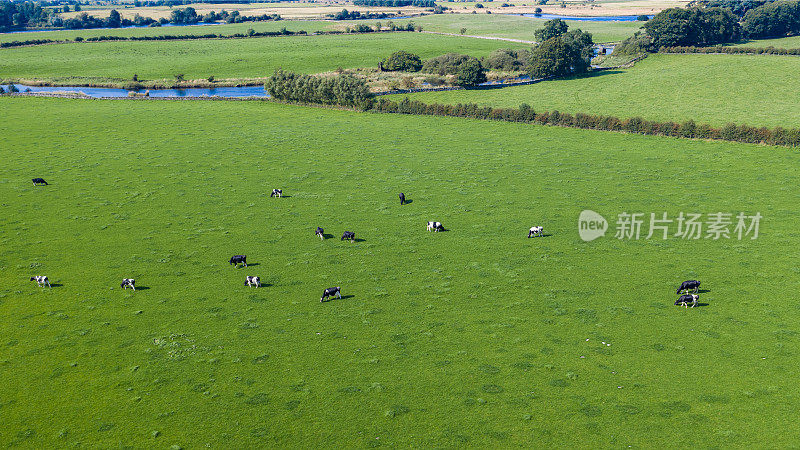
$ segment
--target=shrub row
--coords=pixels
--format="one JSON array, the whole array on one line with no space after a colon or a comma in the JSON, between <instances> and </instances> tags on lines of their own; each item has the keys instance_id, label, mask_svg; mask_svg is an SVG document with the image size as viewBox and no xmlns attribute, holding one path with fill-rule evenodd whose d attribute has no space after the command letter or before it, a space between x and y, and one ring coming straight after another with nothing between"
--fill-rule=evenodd
<instances>
[{"instance_id":1,"label":"shrub row","mask_svg":"<svg viewBox=\"0 0 800 450\"><path fill-rule=\"evenodd\" d=\"M389 113L462 117L489 120L545 124L576 128L634 133L639 134L722 140L749 143L760 143L793 147L800 146L800 129L753 127L745 125L728 124L721 128L716 128L706 124L697 124L691 120L682 123L649 121L638 117L623 119L617 117L579 113L573 115L556 111L535 112L529 105L523 104L518 108L495 108L473 104L428 104L406 98L398 103L381 97L374 105L374 111Z\"/></svg>"},{"instance_id":2,"label":"shrub row","mask_svg":"<svg viewBox=\"0 0 800 450\"><path fill-rule=\"evenodd\" d=\"M762 47L726 47L722 46L704 47L699 47L689 46L687 47L663 47L659 49L660 52L669 53L697 53L712 54L716 53L735 54L760 54L783 55L789 55L800 56L800 48L786 49L788 48Z\"/></svg>"},{"instance_id":3,"label":"shrub row","mask_svg":"<svg viewBox=\"0 0 800 450\"><path fill-rule=\"evenodd\" d=\"M230 35L213 34L193 35L169 35L147 36L132 36L128 37L118 36L101 36L86 38L76 37L74 41L79 42L83 41L90 42L117 41L152 41L175 40L221 39L233 39L251 37L261 37L284 36L307 35L307 31L292 31L284 29L277 31L259 32L251 31L247 33L238 33ZM0 48L7 48L23 46L40 45L56 43L66 43L71 41L63 40L35 39L37 40L15 41L0 43ZM328 34L332 35L347 34L342 31L319 31L314 34L321 35ZM370 28L369 31L360 31L357 29L350 30L350 34L357 34L375 31ZM406 31L399 28L395 30L384 30L380 32Z\"/></svg>"},{"instance_id":4,"label":"shrub row","mask_svg":"<svg viewBox=\"0 0 800 450\"><path fill-rule=\"evenodd\" d=\"M348 74L344 74L331 77L322 77L311 75L299 74L279 69L265 82L265 88L271 97L279 100L293 102L344 106L357 108L365 110L372 108L374 101L374 95L370 91L364 80Z\"/></svg>"}]
</instances>

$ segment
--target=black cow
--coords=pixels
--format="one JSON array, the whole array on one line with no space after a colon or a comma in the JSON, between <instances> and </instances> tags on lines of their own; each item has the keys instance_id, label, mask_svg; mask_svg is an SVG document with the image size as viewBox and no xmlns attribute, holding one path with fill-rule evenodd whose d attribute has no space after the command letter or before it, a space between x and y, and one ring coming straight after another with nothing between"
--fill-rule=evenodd
<instances>
[{"instance_id":1,"label":"black cow","mask_svg":"<svg viewBox=\"0 0 800 450\"><path fill-rule=\"evenodd\" d=\"M125 289L129 287L132 288L135 292L135 279L124 278L121 284L121 288Z\"/></svg>"},{"instance_id":2,"label":"black cow","mask_svg":"<svg viewBox=\"0 0 800 450\"><path fill-rule=\"evenodd\" d=\"M352 243L354 241L355 237L355 233L350 231L345 231L342 236L340 240L348 240Z\"/></svg>"},{"instance_id":3,"label":"black cow","mask_svg":"<svg viewBox=\"0 0 800 450\"><path fill-rule=\"evenodd\" d=\"M405 197L404 193L400 193L399 196L399 200L400 198L401 205L404 205L406 200Z\"/></svg>"},{"instance_id":4,"label":"black cow","mask_svg":"<svg viewBox=\"0 0 800 450\"><path fill-rule=\"evenodd\" d=\"M34 186L41 185L48 185L48 183L42 178L33 178L32 181Z\"/></svg>"},{"instance_id":5,"label":"black cow","mask_svg":"<svg viewBox=\"0 0 800 450\"><path fill-rule=\"evenodd\" d=\"M273 189L271 195L270 193L270 197L276 197L281 198L282 196L282 189Z\"/></svg>"},{"instance_id":6,"label":"black cow","mask_svg":"<svg viewBox=\"0 0 800 450\"><path fill-rule=\"evenodd\" d=\"M315 234L320 237L321 240L324 240L324 229L320 227L317 227L315 231Z\"/></svg>"},{"instance_id":7,"label":"black cow","mask_svg":"<svg viewBox=\"0 0 800 450\"><path fill-rule=\"evenodd\" d=\"M260 277L256 276L246 276L246 279L244 285L249 286L255 286L256 288L260 287Z\"/></svg>"},{"instance_id":8,"label":"black cow","mask_svg":"<svg viewBox=\"0 0 800 450\"><path fill-rule=\"evenodd\" d=\"M684 290L688 292L689 290L693 290L696 294L700 285L700 281L694 280L687 280L689 281L684 281L678 289L677 288L676 294L680 294Z\"/></svg>"},{"instance_id":9,"label":"black cow","mask_svg":"<svg viewBox=\"0 0 800 450\"><path fill-rule=\"evenodd\" d=\"M699 296L696 294L690 294L686 295L682 295L674 304L677 306L683 306L688 308L688 306L690 303L692 308L696 306Z\"/></svg>"},{"instance_id":10,"label":"black cow","mask_svg":"<svg viewBox=\"0 0 800 450\"><path fill-rule=\"evenodd\" d=\"M235 255L230 258L229 263L231 265L235 265L237 268L240 263L244 265L244 267L247 267L246 259L246 255Z\"/></svg>"},{"instance_id":11,"label":"black cow","mask_svg":"<svg viewBox=\"0 0 800 450\"><path fill-rule=\"evenodd\" d=\"M30 281L36 281L38 285L38 286L43 287L46 285L49 287L51 287L47 276L35 276L30 278Z\"/></svg>"},{"instance_id":12,"label":"black cow","mask_svg":"<svg viewBox=\"0 0 800 450\"><path fill-rule=\"evenodd\" d=\"M324 302L326 298L336 296L337 298L341 298L340 291L340 287L336 287L326 288L323 293L320 302Z\"/></svg>"}]
</instances>

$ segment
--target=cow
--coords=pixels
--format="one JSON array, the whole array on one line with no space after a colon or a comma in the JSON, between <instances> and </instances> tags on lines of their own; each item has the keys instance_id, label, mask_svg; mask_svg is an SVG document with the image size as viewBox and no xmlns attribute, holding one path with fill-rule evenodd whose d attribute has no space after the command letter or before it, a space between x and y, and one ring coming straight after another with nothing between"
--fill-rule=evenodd
<instances>
[{"instance_id":1,"label":"cow","mask_svg":"<svg viewBox=\"0 0 800 450\"><path fill-rule=\"evenodd\" d=\"M340 287L336 287L326 288L323 292L322 296L320 300L322 302L324 302L326 298L332 297L336 296L336 297L341 299L340 291Z\"/></svg>"},{"instance_id":2,"label":"cow","mask_svg":"<svg viewBox=\"0 0 800 450\"><path fill-rule=\"evenodd\" d=\"M133 289L135 292L135 279L125 278L124 277L121 284L121 288L125 289L129 287Z\"/></svg>"},{"instance_id":3,"label":"cow","mask_svg":"<svg viewBox=\"0 0 800 450\"><path fill-rule=\"evenodd\" d=\"M320 227L317 227L315 231L315 235L319 236L321 240L323 240L325 239L324 234L324 229Z\"/></svg>"},{"instance_id":4,"label":"cow","mask_svg":"<svg viewBox=\"0 0 800 450\"><path fill-rule=\"evenodd\" d=\"M257 276L246 276L245 285L250 287L251 286L255 286L256 288L260 287L260 278Z\"/></svg>"},{"instance_id":5,"label":"cow","mask_svg":"<svg viewBox=\"0 0 800 450\"><path fill-rule=\"evenodd\" d=\"M693 290L696 294L698 291L699 285L701 284L700 281L694 280L687 280L689 281L684 281L677 290L675 294L680 294L680 293L685 290L688 294L688 291Z\"/></svg>"},{"instance_id":6,"label":"cow","mask_svg":"<svg viewBox=\"0 0 800 450\"><path fill-rule=\"evenodd\" d=\"M270 197L276 197L281 198L282 196L282 189L273 189L270 195Z\"/></svg>"},{"instance_id":7,"label":"cow","mask_svg":"<svg viewBox=\"0 0 800 450\"><path fill-rule=\"evenodd\" d=\"M441 222L430 221L428 222L427 223L427 231L433 231L435 232L444 231L444 228Z\"/></svg>"},{"instance_id":8,"label":"cow","mask_svg":"<svg viewBox=\"0 0 800 450\"><path fill-rule=\"evenodd\" d=\"M43 287L46 285L49 287L51 287L47 276L35 276L30 278L30 281L36 281L38 286Z\"/></svg>"},{"instance_id":9,"label":"cow","mask_svg":"<svg viewBox=\"0 0 800 450\"><path fill-rule=\"evenodd\" d=\"M355 237L355 233L350 231L345 231L342 236L340 240L349 240L351 243L354 242Z\"/></svg>"},{"instance_id":10,"label":"cow","mask_svg":"<svg viewBox=\"0 0 800 450\"><path fill-rule=\"evenodd\" d=\"M687 295L681 295L679 299L674 303L677 306L683 306L687 308L689 307L689 303L693 309L697 304L699 296L696 294L689 294Z\"/></svg>"},{"instance_id":11,"label":"cow","mask_svg":"<svg viewBox=\"0 0 800 450\"><path fill-rule=\"evenodd\" d=\"M533 226L535 227L531 227L529 231L528 238L538 236L543 237L543 227L541 226Z\"/></svg>"},{"instance_id":12,"label":"cow","mask_svg":"<svg viewBox=\"0 0 800 450\"><path fill-rule=\"evenodd\" d=\"M399 196L401 206L402 205L404 205L406 201L404 193L400 193Z\"/></svg>"},{"instance_id":13,"label":"cow","mask_svg":"<svg viewBox=\"0 0 800 450\"><path fill-rule=\"evenodd\" d=\"M247 266L246 259L246 255L235 255L230 258L229 263L231 265L233 265L238 268L238 264L242 263L246 268Z\"/></svg>"},{"instance_id":14,"label":"cow","mask_svg":"<svg viewBox=\"0 0 800 450\"><path fill-rule=\"evenodd\" d=\"M32 181L34 186L40 185L48 185L48 183L42 178L33 178Z\"/></svg>"}]
</instances>

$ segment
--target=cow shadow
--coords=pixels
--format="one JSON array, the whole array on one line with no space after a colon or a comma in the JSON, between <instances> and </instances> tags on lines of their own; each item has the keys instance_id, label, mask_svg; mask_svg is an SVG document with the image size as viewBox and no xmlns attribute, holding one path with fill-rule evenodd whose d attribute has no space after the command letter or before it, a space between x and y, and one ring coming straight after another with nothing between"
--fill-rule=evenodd
<instances>
[{"instance_id":1,"label":"cow shadow","mask_svg":"<svg viewBox=\"0 0 800 450\"><path fill-rule=\"evenodd\" d=\"M704 303L698 302L696 306L694 307L702 307L709 306L709 303Z\"/></svg>"},{"instance_id":2,"label":"cow shadow","mask_svg":"<svg viewBox=\"0 0 800 450\"><path fill-rule=\"evenodd\" d=\"M706 289L698 289L697 293L699 294L711 292L710 290Z\"/></svg>"},{"instance_id":3,"label":"cow shadow","mask_svg":"<svg viewBox=\"0 0 800 450\"><path fill-rule=\"evenodd\" d=\"M413 203L413 200L411 199L406 199L404 203L405 205ZM402 204L401 206L403 206Z\"/></svg>"},{"instance_id":4,"label":"cow shadow","mask_svg":"<svg viewBox=\"0 0 800 450\"><path fill-rule=\"evenodd\" d=\"M64 285L60 283L52 283L51 282L50 287L61 287Z\"/></svg>"},{"instance_id":5,"label":"cow shadow","mask_svg":"<svg viewBox=\"0 0 800 450\"><path fill-rule=\"evenodd\" d=\"M137 291L144 290L148 290L151 288L147 286L136 286L135 289ZM128 289L123 289L126 290L130 290Z\"/></svg>"},{"instance_id":6,"label":"cow shadow","mask_svg":"<svg viewBox=\"0 0 800 450\"><path fill-rule=\"evenodd\" d=\"M264 283L262 282L258 288L255 289L269 287L271 287L274 285L270 283ZM253 287L255 286L250 286L244 285L244 287Z\"/></svg>"},{"instance_id":7,"label":"cow shadow","mask_svg":"<svg viewBox=\"0 0 800 450\"><path fill-rule=\"evenodd\" d=\"M325 303L330 302L336 300L343 300L356 297L354 296L356 295L343 295L339 298L336 298L335 296L326 300L323 302L321 303Z\"/></svg>"},{"instance_id":8,"label":"cow shadow","mask_svg":"<svg viewBox=\"0 0 800 450\"><path fill-rule=\"evenodd\" d=\"M275 198L279 199L284 198L289 198L293 197L291 195L287 195L285 194L280 197L274 197L274 196L270 198Z\"/></svg>"},{"instance_id":9,"label":"cow shadow","mask_svg":"<svg viewBox=\"0 0 800 450\"><path fill-rule=\"evenodd\" d=\"M549 234L543 233L545 234L530 237L529 239L539 238L543 238L552 237L553 235L554 234Z\"/></svg>"},{"instance_id":10,"label":"cow shadow","mask_svg":"<svg viewBox=\"0 0 800 450\"><path fill-rule=\"evenodd\" d=\"M331 234L323 233L323 236L325 240L330 239L335 237L335 235Z\"/></svg>"},{"instance_id":11,"label":"cow shadow","mask_svg":"<svg viewBox=\"0 0 800 450\"><path fill-rule=\"evenodd\" d=\"M353 241L357 243L361 242L365 242L366 240L367 239L358 238L354 238Z\"/></svg>"},{"instance_id":12,"label":"cow shadow","mask_svg":"<svg viewBox=\"0 0 800 450\"><path fill-rule=\"evenodd\" d=\"M261 264L259 263L248 263L248 265L246 266L242 266L238 268L246 268L255 266L259 266Z\"/></svg>"}]
</instances>

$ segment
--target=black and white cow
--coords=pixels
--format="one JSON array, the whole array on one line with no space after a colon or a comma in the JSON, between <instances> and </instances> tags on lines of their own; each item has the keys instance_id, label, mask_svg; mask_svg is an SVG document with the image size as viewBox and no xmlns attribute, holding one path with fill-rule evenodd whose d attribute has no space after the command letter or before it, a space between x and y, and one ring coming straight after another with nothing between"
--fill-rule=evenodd
<instances>
[{"instance_id":1,"label":"black and white cow","mask_svg":"<svg viewBox=\"0 0 800 450\"><path fill-rule=\"evenodd\" d=\"M30 278L30 281L36 281L38 285L38 286L43 287L46 285L49 287L51 287L47 276L35 276Z\"/></svg>"},{"instance_id":2,"label":"black and white cow","mask_svg":"<svg viewBox=\"0 0 800 450\"><path fill-rule=\"evenodd\" d=\"M133 289L135 292L135 279L125 278L124 277L121 284L121 288L125 289L129 287Z\"/></svg>"},{"instance_id":3,"label":"black and white cow","mask_svg":"<svg viewBox=\"0 0 800 450\"><path fill-rule=\"evenodd\" d=\"M400 201L401 205L404 205L406 201L404 193L400 193L399 196Z\"/></svg>"},{"instance_id":4,"label":"black and white cow","mask_svg":"<svg viewBox=\"0 0 800 450\"><path fill-rule=\"evenodd\" d=\"M355 233L350 231L345 231L342 236L340 240L348 240L352 243L354 241L355 237Z\"/></svg>"},{"instance_id":5,"label":"black and white cow","mask_svg":"<svg viewBox=\"0 0 800 450\"><path fill-rule=\"evenodd\" d=\"M32 181L34 186L41 185L48 185L48 183L42 178L33 178Z\"/></svg>"},{"instance_id":6,"label":"black and white cow","mask_svg":"<svg viewBox=\"0 0 800 450\"><path fill-rule=\"evenodd\" d=\"M229 263L231 265L235 265L237 268L240 263L244 265L244 267L247 267L246 259L246 255L235 255L230 258Z\"/></svg>"},{"instance_id":7,"label":"black and white cow","mask_svg":"<svg viewBox=\"0 0 800 450\"><path fill-rule=\"evenodd\" d=\"M273 189L271 195L270 193L270 197L276 197L281 198L282 196L282 189Z\"/></svg>"},{"instance_id":8,"label":"black and white cow","mask_svg":"<svg viewBox=\"0 0 800 450\"><path fill-rule=\"evenodd\" d=\"M689 281L684 281L678 289L677 288L676 294L680 294L684 290L688 292L688 291L693 290L696 294L698 291L698 289L700 285L700 281L694 280L687 280Z\"/></svg>"},{"instance_id":9,"label":"black and white cow","mask_svg":"<svg viewBox=\"0 0 800 450\"><path fill-rule=\"evenodd\" d=\"M260 287L260 278L257 276L246 276L245 285L251 287L251 286L255 286L256 288Z\"/></svg>"},{"instance_id":10,"label":"black and white cow","mask_svg":"<svg viewBox=\"0 0 800 450\"><path fill-rule=\"evenodd\" d=\"M696 294L689 294L687 295L681 295L675 303L676 306L683 306L688 308L690 303L692 308L696 306L699 296Z\"/></svg>"},{"instance_id":11,"label":"black and white cow","mask_svg":"<svg viewBox=\"0 0 800 450\"><path fill-rule=\"evenodd\" d=\"M315 235L317 235L322 240L324 240L324 229L321 227L317 227L315 231Z\"/></svg>"},{"instance_id":12,"label":"black and white cow","mask_svg":"<svg viewBox=\"0 0 800 450\"><path fill-rule=\"evenodd\" d=\"M543 235L543 227L541 226L533 226L535 227L531 227L529 231L528 238L537 236L542 237Z\"/></svg>"},{"instance_id":13,"label":"black and white cow","mask_svg":"<svg viewBox=\"0 0 800 450\"><path fill-rule=\"evenodd\" d=\"M433 231L435 232L444 231L444 228L441 222L430 221L428 222L427 223L427 231Z\"/></svg>"},{"instance_id":14,"label":"black and white cow","mask_svg":"<svg viewBox=\"0 0 800 450\"><path fill-rule=\"evenodd\" d=\"M328 298L336 296L337 298L341 298L340 291L340 287L336 287L326 288L323 292L320 302L324 302L326 298Z\"/></svg>"}]
</instances>

